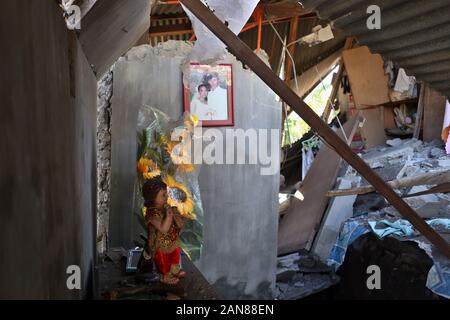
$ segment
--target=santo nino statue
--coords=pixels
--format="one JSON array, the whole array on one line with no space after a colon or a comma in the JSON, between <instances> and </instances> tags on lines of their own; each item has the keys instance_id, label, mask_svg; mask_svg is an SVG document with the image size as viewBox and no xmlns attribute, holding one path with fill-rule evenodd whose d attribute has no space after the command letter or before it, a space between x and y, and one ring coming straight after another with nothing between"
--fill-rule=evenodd
<instances>
[{"instance_id":1,"label":"santo nino statue","mask_svg":"<svg viewBox=\"0 0 450 320\"><path fill-rule=\"evenodd\" d=\"M144 201L144 205L146 209L145 220L147 226L148 238L148 246L157 270L160 275L160 282L171 285L175 285L187 274L180 270L180 257L181 251L179 234L184 225L184 219L179 213L175 207L170 207L167 203L168 198L167 189L167 185L159 178L152 178L144 183L142 189Z\"/></svg>"}]
</instances>

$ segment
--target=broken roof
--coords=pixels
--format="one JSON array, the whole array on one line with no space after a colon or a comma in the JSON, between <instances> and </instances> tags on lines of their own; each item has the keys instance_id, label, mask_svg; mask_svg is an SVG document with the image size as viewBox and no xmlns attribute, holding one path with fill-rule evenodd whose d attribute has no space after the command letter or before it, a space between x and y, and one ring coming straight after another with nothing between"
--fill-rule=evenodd
<instances>
[{"instance_id":1,"label":"broken roof","mask_svg":"<svg viewBox=\"0 0 450 320\"><path fill-rule=\"evenodd\" d=\"M446 0L434 0L430 1L412 0L337 0L332 2L324 0L303 0L302 3L305 9L316 11L320 17L332 21L334 28L342 30L349 36L355 36L359 43L367 46L375 53L379 53L386 59L392 60L407 70L408 73L427 83L433 88L448 96L450 95L450 3ZM381 30L369 30L366 23L368 17L367 8L371 5L378 5L381 9Z\"/></svg>"},{"instance_id":2,"label":"broken roof","mask_svg":"<svg viewBox=\"0 0 450 320\"><path fill-rule=\"evenodd\" d=\"M259 2L265 12L265 16L261 34L261 47L269 56L269 61L273 70L279 73L281 66L281 59L283 51L283 45L270 24L266 21L270 20L282 39L287 38L289 33L291 18L297 14L285 9L292 7L293 3L297 5L297 1L283 0L267 0ZM150 42L154 47L157 43L169 40L193 40L193 31L189 20L185 14L181 6L173 1L157 2L152 9L151 14ZM338 51L344 47L345 37L342 32L336 31L334 39L311 47L304 45L297 44L293 56L296 68L297 76L299 76L309 69ZM304 11L299 17L299 21L296 39L303 37L311 33L313 28L318 25L325 26L328 22L319 18L314 14ZM252 27L238 35L250 48L254 49L257 47L258 35L258 31L256 27ZM253 22L251 18L249 22Z\"/></svg>"}]
</instances>

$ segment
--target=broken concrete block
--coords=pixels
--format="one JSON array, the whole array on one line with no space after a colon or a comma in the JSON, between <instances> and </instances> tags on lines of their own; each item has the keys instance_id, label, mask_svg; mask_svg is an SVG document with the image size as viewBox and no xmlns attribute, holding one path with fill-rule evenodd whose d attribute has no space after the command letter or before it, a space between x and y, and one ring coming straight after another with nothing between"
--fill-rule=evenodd
<instances>
[{"instance_id":1,"label":"broken concrete block","mask_svg":"<svg viewBox=\"0 0 450 320\"><path fill-rule=\"evenodd\" d=\"M445 150L438 148L435 147L430 150L430 157L435 158L439 158L446 155Z\"/></svg>"},{"instance_id":2,"label":"broken concrete block","mask_svg":"<svg viewBox=\"0 0 450 320\"><path fill-rule=\"evenodd\" d=\"M412 139L406 140L403 144L403 145L412 147L413 148L417 151L420 147L423 147L423 142L420 140L414 138Z\"/></svg>"},{"instance_id":3,"label":"broken concrete block","mask_svg":"<svg viewBox=\"0 0 450 320\"><path fill-rule=\"evenodd\" d=\"M438 161L438 165L441 167L450 167L450 159L446 159L444 160L440 160Z\"/></svg>"},{"instance_id":4,"label":"broken concrete block","mask_svg":"<svg viewBox=\"0 0 450 320\"><path fill-rule=\"evenodd\" d=\"M414 154L414 147L409 143L404 143L397 147L388 148L384 151L374 151L370 152L363 156L364 161L370 166L377 162L385 160L393 160L399 158L411 156Z\"/></svg>"},{"instance_id":5,"label":"broken concrete block","mask_svg":"<svg viewBox=\"0 0 450 320\"><path fill-rule=\"evenodd\" d=\"M431 141L432 142L427 143L427 146L439 148L444 148L444 143L439 139L435 139Z\"/></svg>"},{"instance_id":6,"label":"broken concrete block","mask_svg":"<svg viewBox=\"0 0 450 320\"><path fill-rule=\"evenodd\" d=\"M435 195L433 194L429 194L431 195L424 195L412 198L410 199L421 200L419 201L430 202L439 202L439 198ZM409 194L413 194L426 191L430 189L429 188L425 186L415 186L413 187L412 187L409 193Z\"/></svg>"},{"instance_id":7,"label":"broken concrete block","mask_svg":"<svg viewBox=\"0 0 450 320\"><path fill-rule=\"evenodd\" d=\"M312 246L312 252L318 256L324 261L328 258L332 248L339 234L342 223L353 215L353 205L356 199L357 195L352 195L350 196L338 197L333 199L329 206L327 211L324 216L322 225L318 232L315 240ZM358 177L342 178L339 182L338 189L346 189L359 186L362 178Z\"/></svg>"},{"instance_id":8,"label":"broken concrete block","mask_svg":"<svg viewBox=\"0 0 450 320\"><path fill-rule=\"evenodd\" d=\"M281 284L289 282L296 274L296 271L295 271L290 270L286 271L277 275L276 279L277 283L279 283Z\"/></svg>"},{"instance_id":9,"label":"broken concrete block","mask_svg":"<svg viewBox=\"0 0 450 320\"><path fill-rule=\"evenodd\" d=\"M387 142L386 142L389 146L396 147L397 147L404 143L403 142L400 138L396 138L391 140L387 140Z\"/></svg>"},{"instance_id":10,"label":"broken concrete block","mask_svg":"<svg viewBox=\"0 0 450 320\"><path fill-rule=\"evenodd\" d=\"M370 164L370 166L372 169L383 168L384 166L380 161L376 161L376 162Z\"/></svg>"},{"instance_id":11,"label":"broken concrete block","mask_svg":"<svg viewBox=\"0 0 450 320\"><path fill-rule=\"evenodd\" d=\"M422 169L421 171L420 168L415 166L410 166L405 169L405 175L408 177L413 176L417 174L422 173Z\"/></svg>"}]
</instances>

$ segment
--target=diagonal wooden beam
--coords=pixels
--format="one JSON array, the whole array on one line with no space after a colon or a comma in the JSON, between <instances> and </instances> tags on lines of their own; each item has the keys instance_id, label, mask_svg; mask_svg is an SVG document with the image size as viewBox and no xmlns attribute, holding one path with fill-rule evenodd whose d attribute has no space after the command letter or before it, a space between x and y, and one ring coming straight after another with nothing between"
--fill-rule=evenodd
<instances>
[{"instance_id":1,"label":"diagonal wooden beam","mask_svg":"<svg viewBox=\"0 0 450 320\"><path fill-rule=\"evenodd\" d=\"M344 70L344 65L342 59L341 59L339 63L339 66L338 71L332 85L332 91L326 105L322 118L324 121L328 123L328 120L332 110L334 101L336 98L340 85ZM352 48L353 44L353 38L351 37L346 40L344 47L344 51Z\"/></svg>"},{"instance_id":2,"label":"diagonal wooden beam","mask_svg":"<svg viewBox=\"0 0 450 320\"><path fill-rule=\"evenodd\" d=\"M397 209L400 214L411 222L417 230L421 233L445 255L450 259L450 245L434 230L402 199L355 153L351 149L336 133L301 100L289 86L282 80L243 42L230 30L205 6L198 0L180 0L200 21L224 43L227 45L229 51L252 70L256 74L297 113L306 122L344 159L366 179L370 183Z\"/></svg>"},{"instance_id":3,"label":"diagonal wooden beam","mask_svg":"<svg viewBox=\"0 0 450 320\"><path fill-rule=\"evenodd\" d=\"M292 43L294 44L290 45L287 49L291 57L294 59L294 64L295 62L295 55L296 43L294 43L297 40L298 29L299 21L299 17L298 16L291 18L288 38L287 43L287 44L291 44ZM298 76L292 74L293 66L293 62L289 56L289 55L286 55L285 66L285 82L289 82L292 78Z\"/></svg>"}]
</instances>

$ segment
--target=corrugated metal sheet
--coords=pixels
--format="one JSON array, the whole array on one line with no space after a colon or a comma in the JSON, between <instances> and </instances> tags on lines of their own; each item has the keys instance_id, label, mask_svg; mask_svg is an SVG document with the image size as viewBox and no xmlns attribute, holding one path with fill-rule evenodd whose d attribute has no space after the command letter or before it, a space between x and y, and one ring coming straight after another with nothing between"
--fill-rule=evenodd
<instances>
[{"instance_id":1,"label":"corrugated metal sheet","mask_svg":"<svg viewBox=\"0 0 450 320\"><path fill-rule=\"evenodd\" d=\"M335 33L335 39L329 41L312 47L297 44L293 57L295 61L297 75L301 75L305 71L343 47L345 40L343 33L339 31ZM269 24L262 28L261 48L269 54L271 65L274 70L279 70L279 64L282 51L282 44ZM311 33L312 28L320 24L325 25L328 23L315 17L301 18L298 27L298 31L297 38L300 38ZM239 37L251 48L256 48L257 42L257 29L255 28L240 34ZM290 22L286 22L274 24L274 25L283 39L288 37Z\"/></svg>"},{"instance_id":2,"label":"corrugated metal sheet","mask_svg":"<svg viewBox=\"0 0 450 320\"><path fill-rule=\"evenodd\" d=\"M407 71L409 75L413 75L445 95L450 96L450 0L338 0L334 1L318 0L302 0L302 4L306 9L316 11L321 18L332 20L335 28L343 30L347 36L355 36L361 45L366 45L375 53L379 53L385 58L396 62ZM368 30L367 25L367 9L369 5L378 5L381 9L381 30Z\"/></svg>"}]
</instances>

